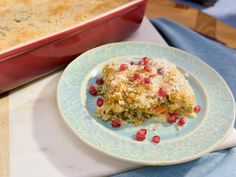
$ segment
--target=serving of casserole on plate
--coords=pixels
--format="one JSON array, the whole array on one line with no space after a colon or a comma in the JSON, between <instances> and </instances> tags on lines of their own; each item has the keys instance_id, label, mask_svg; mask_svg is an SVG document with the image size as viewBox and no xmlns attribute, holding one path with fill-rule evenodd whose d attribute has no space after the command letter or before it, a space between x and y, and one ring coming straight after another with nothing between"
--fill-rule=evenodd
<instances>
[{"instance_id":1,"label":"serving of casserole on plate","mask_svg":"<svg viewBox=\"0 0 236 177\"><path fill-rule=\"evenodd\" d=\"M44 0L40 1L34 0L2 0L0 3L0 22L0 38L1 42L0 47L0 68L1 72L0 79L0 93L4 92L31 81L65 66L72 60L80 54L92 48L103 44L120 40L132 34L141 24L144 14L146 4L146 0L122 0L118 1L108 0L93 0L89 1L81 0L56 1L52 0Z\"/></svg>"},{"instance_id":2,"label":"serving of casserole on plate","mask_svg":"<svg viewBox=\"0 0 236 177\"><path fill-rule=\"evenodd\" d=\"M194 107L196 106L195 96L194 92L189 83L181 72L177 68L174 64L162 59L153 59L146 57L140 59L132 58L128 59L133 61L129 63L120 63L119 61L115 61L104 66L102 73L97 81L98 87L97 85L98 94L102 97L103 103L102 105L98 103L96 113L100 117L105 121L108 121L114 119L118 119L124 122L130 122L136 125L141 125L145 121L152 117L156 117L159 121L168 122L166 121L172 122L173 115L177 115L180 117L195 117ZM89 90L94 89L95 85L91 85ZM98 83L102 79L104 83ZM90 94L94 96L93 92Z\"/></svg>"},{"instance_id":3,"label":"serving of casserole on plate","mask_svg":"<svg viewBox=\"0 0 236 177\"><path fill-rule=\"evenodd\" d=\"M57 93L58 106L63 119L69 127L83 142L100 151L114 157L136 163L151 165L166 165L180 163L195 159L211 151L228 136L234 126L235 108L235 103L231 92L227 85L220 75L209 66L197 58L181 50L152 43L138 42L126 42L105 45L91 50L81 55L65 69L58 84ZM189 117L195 115L193 119Z\"/></svg>"}]
</instances>

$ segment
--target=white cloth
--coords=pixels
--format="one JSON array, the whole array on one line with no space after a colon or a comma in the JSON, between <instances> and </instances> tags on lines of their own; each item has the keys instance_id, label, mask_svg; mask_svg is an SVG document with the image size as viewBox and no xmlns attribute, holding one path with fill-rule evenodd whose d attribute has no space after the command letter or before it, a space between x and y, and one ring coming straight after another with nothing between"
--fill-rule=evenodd
<instances>
[{"instance_id":1,"label":"white cloth","mask_svg":"<svg viewBox=\"0 0 236 177\"><path fill-rule=\"evenodd\" d=\"M9 94L9 128L10 134L9 138L10 144L10 173L11 177L41 177L45 176L60 177L73 177L106 176L137 168L141 166L113 158L96 151L81 142L67 127L61 119L58 110L56 102L56 87L62 71L59 71L14 91ZM154 28L146 18L139 29L139 30L126 40L133 40L155 42L160 44L167 45L166 43L160 35ZM234 146L236 146L236 130L228 137L229 138L216 149L222 149Z\"/></svg>"}]
</instances>

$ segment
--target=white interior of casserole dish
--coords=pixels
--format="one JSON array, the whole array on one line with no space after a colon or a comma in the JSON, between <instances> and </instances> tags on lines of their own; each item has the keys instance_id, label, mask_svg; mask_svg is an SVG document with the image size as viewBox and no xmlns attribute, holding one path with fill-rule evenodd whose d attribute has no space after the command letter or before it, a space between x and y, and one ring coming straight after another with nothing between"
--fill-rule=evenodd
<instances>
[{"instance_id":1,"label":"white interior of casserole dish","mask_svg":"<svg viewBox=\"0 0 236 177\"><path fill-rule=\"evenodd\" d=\"M96 20L104 17L110 14L123 9L124 8L128 7L134 4L144 1L145 0L131 0L131 1L121 6L110 10L106 12L84 21L70 27L68 27L62 30L52 33L45 35L42 36L32 40L30 40L8 48L1 51L0 50L0 55L1 55L12 50L26 46L38 41L42 40L42 39L50 37L67 31L68 30L70 30L76 28L85 24Z\"/></svg>"}]
</instances>

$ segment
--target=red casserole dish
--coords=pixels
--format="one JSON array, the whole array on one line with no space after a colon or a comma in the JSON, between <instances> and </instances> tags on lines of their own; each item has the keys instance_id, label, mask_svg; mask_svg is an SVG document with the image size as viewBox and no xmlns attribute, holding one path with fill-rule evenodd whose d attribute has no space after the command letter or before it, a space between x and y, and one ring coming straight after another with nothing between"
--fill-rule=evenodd
<instances>
[{"instance_id":1,"label":"red casserole dish","mask_svg":"<svg viewBox=\"0 0 236 177\"><path fill-rule=\"evenodd\" d=\"M61 68L65 66L77 56L86 51L97 46L108 43L118 41L128 36L136 30L141 24L144 14L147 0L135 0L117 8L109 11L87 21L42 38L25 43L6 50L0 51L0 93L4 92L22 85Z\"/></svg>"}]
</instances>

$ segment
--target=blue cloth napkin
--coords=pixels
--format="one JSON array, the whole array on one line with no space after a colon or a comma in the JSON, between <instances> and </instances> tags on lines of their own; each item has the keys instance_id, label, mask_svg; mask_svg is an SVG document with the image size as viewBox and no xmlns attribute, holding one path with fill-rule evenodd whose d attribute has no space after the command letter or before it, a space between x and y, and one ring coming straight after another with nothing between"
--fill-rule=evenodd
<instances>
[{"instance_id":1,"label":"blue cloth napkin","mask_svg":"<svg viewBox=\"0 0 236 177\"><path fill-rule=\"evenodd\" d=\"M184 50L198 57L207 63L212 67L224 78L231 89L235 98L236 94L236 51L225 46L219 43L213 41L204 37L197 33L174 22L169 20L160 18L151 20L152 23L155 27L161 34L170 46L173 46ZM124 173L113 176L116 177L236 177L236 148L231 148L231 149L213 152L206 156L193 161L182 164L166 166L157 166L147 167Z\"/></svg>"}]
</instances>

